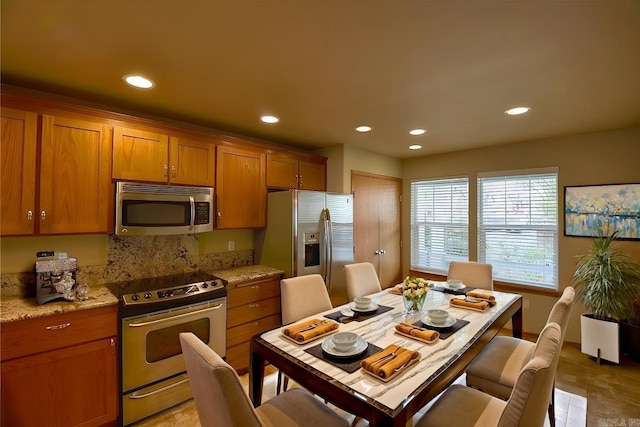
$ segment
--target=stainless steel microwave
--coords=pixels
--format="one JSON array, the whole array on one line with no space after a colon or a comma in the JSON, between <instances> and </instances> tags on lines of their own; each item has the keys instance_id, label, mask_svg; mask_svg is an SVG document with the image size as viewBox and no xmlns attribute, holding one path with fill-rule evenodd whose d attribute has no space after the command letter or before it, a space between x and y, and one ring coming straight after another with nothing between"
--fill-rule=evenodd
<instances>
[{"instance_id":1,"label":"stainless steel microwave","mask_svg":"<svg viewBox=\"0 0 640 427\"><path fill-rule=\"evenodd\" d=\"M214 189L210 187L188 187L161 185L151 185L127 182L116 182L116 197L115 234L120 235L162 235L199 233L213 230L213 199Z\"/></svg>"}]
</instances>

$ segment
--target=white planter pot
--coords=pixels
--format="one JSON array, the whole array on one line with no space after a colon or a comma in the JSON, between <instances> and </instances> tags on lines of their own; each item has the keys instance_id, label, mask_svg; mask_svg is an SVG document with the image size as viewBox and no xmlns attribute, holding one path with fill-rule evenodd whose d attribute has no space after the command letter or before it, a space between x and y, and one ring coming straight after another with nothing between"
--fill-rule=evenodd
<instances>
[{"instance_id":1,"label":"white planter pot","mask_svg":"<svg viewBox=\"0 0 640 427\"><path fill-rule=\"evenodd\" d=\"M619 363L619 324L613 321L594 319L591 314L581 314L581 351L586 354L616 363Z\"/></svg>"}]
</instances>

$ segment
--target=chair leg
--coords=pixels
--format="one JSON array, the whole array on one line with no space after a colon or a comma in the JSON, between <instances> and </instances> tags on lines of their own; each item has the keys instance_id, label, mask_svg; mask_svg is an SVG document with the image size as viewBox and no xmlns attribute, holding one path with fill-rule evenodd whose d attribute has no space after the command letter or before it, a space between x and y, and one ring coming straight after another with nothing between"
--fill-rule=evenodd
<instances>
[{"instance_id":1,"label":"chair leg","mask_svg":"<svg viewBox=\"0 0 640 427\"><path fill-rule=\"evenodd\" d=\"M278 371L277 382L276 391L276 395L278 395L281 393L282 377L282 372L280 371Z\"/></svg>"},{"instance_id":2,"label":"chair leg","mask_svg":"<svg viewBox=\"0 0 640 427\"><path fill-rule=\"evenodd\" d=\"M289 378L288 376L284 375L283 387L283 391L287 391L288 388Z\"/></svg>"}]
</instances>

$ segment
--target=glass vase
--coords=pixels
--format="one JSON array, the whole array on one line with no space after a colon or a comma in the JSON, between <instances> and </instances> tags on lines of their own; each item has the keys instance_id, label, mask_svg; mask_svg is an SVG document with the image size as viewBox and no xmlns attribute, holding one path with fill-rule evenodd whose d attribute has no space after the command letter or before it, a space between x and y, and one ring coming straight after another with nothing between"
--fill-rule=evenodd
<instances>
[{"instance_id":1,"label":"glass vase","mask_svg":"<svg viewBox=\"0 0 640 427\"><path fill-rule=\"evenodd\" d=\"M426 298L426 293L422 295L417 297L403 296L403 300L405 308L408 313L417 313L421 312Z\"/></svg>"}]
</instances>

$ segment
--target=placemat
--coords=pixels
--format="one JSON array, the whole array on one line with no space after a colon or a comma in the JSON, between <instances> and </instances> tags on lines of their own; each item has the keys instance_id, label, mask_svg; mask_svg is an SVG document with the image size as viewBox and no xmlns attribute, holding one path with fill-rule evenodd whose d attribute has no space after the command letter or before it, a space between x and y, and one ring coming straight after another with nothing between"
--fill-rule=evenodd
<instances>
[{"instance_id":1,"label":"placemat","mask_svg":"<svg viewBox=\"0 0 640 427\"><path fill-rule=\"evenodd\" d=\"M373 344L369 343L367 349L361 354L357 356L346 358L339 358L333 357L323 352L321 343L317 345L304 350L304 351L337 367L349 373L352 373L360 369L360 363L363 359L372 355L383 349Z\"/></svg>"},{"instance_id":2,"label":"placemat","mask_svg":"<svg viewBox=\"0 0 640 427\"><path fill-rule=\"evenodd\" d=\"M461 319L457 319L456 323L449 327L442 328L430 326L425 324L420 320L412 324L416 326L436 331L440 334L440 339L445 340L457 331L471 322Z\"/></svg>"},{"instance_id":3,"label":"placemat","mask_svg":"<svg viewBox=\"0 0 640 427\"><path fill-rule=\"evenodd\" d=\"M455 295L466 295L466 293L471 291L475 289L475 288L470 287L466 287L461 289L449 289L443 286L442 286L437 285L430 289L432 289L432 290Z\"/></svg>"},{"instance_id":4,"label":"placemat","mask_svg":"<svg viewBox=\"0 0 640 427\"><path fill-rule=\"evenodd\" d=\"M384 313L393 309L393 307L379 305L378 308L370 313L363 314L363 313L354 312L354 316L350 317L345 315L340 311L333 312L323 316L341 323L348 323L352 321L356 321L360 322L379 315Z\"/></svg>"}]
</instances>

